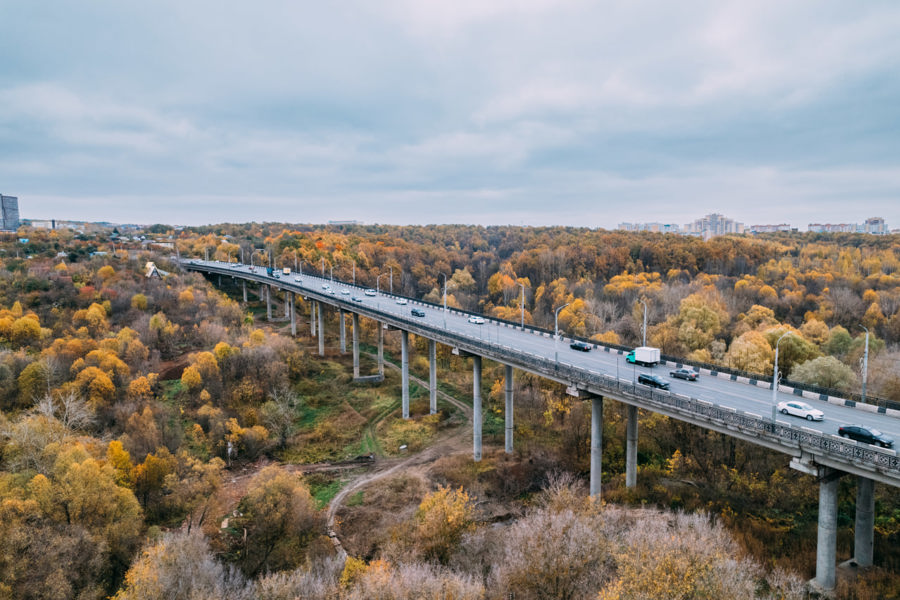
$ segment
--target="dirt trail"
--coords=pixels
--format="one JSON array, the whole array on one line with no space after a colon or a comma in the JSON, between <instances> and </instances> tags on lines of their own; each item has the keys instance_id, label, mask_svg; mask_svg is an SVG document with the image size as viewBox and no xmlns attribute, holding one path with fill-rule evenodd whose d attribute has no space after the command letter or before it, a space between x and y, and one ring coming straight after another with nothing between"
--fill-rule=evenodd
<instances>
[{"instance_id":1,"label":"dirt trail","mask_svg":"<svg viewBox=\"0 0 900 600\"><path fill-rule=\"evenodd\" d=\"M438 389L438 397L458 408L464 413L468 427L461 427L439 439L428 448L421 452L404 459L392 459L380 461L376 471L361 476L349 483L332 500L327 509L327 531L340 555L347 556L334 529L334 525L336 514L348 496L375 481L392 475L402 470L409 474L424 477L429 465L439 458L448 455L466 451L468 447L465 433L471 430L472 416L472 408ZM429 385L420 378L410 375L410 379L428 389ZM385 366L397 370L401 368L385 360Z\"/></svg>"}]
</instances>

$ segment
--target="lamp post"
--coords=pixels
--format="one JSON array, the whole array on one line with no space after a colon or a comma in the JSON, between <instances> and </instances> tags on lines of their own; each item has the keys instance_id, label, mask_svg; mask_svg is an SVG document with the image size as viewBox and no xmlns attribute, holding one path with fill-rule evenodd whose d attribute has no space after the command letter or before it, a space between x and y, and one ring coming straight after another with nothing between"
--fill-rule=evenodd
<instances>
[{"instance_id":1,"label":"lamp post","mask_svg":"<svg viewBox=\"0 0 900 600\"><path fill-rule=\"evenodd\" d=\"M520 301L521 317L521 326L524 330L524 305L525 285L517 282L517 283L521 288L521 297Z\"/></svg>"},{"instance_id":2,"label":"lamp post","mask_svg":"<svg viewBox=\"0 0 900 600\"><path fill-rule=\"evenodd\" d=\"M241 264L243 264L244 260L243 247L240 247Z\"/></svg>"},{"instance_id":3,"label":"lamp post","mask_svg":"<svg viewBox=\"0 0 900 600\"><path fill-rule=\"evenodd\" d=\"M559 313L563 308L567 307L571 303L567 303L555 309L554 335L555 349L555 361L559 362L558 361L558 342L559 336L558 321L558 317Z\"/></svg>"},{"instance_id":4,"label":"lamp post","mask_svg":"<svg viewBox=\"0 0 900 600\"><path fill-rule=\"evenodd\" d=\"M376 277L376 292L377 294L380 290L380 278L385 275L387 274L383 273Z\"/></svg>"},{"instance_id":5,"label":"lamp post","mask_svg":"<svg viewBox=\"0 0 900 600\"><path fill-rule=\"evenodd\" d=\"M324 257L322 257L321 260L321 270L322 278L324 278L325 274L325 264Z\"/></svg>"},{"instance_id":6,"label":"lamp post","mask_svg":"<svg viewBox=\"0 0 900 600\"><path fill-rule=\"evenodd\" d=\"M393 294L393 271L392 266L389 266L390 272L389 283L390 281L390 293Z\"/></svg>"},{"instance_id":7,"label":"lamp post","mask_svg":"<svg viewBox=\"0 0 900 600\"><path fill-rule=\"evenodd\" d=\"M793 331L788 331L779 337L776 343L775 349L774 368L772 388L772 419L774 424L776 420L777 408L778 373L778 355L779 345L782 340L789 335L793 335Z\"/></svg>"},{"instance_id":8,"label":"lamp post","mask_svg":"<svg viewBox=\"0 0 900 600\"><path fill-rule=\"evenodd\" d=\"M643 340L642 345L646 346L647 322L647 305L646 300L642 298L640 301L643 305L644 309L643 316L643 328L642 326Z\"/></svg>"},{"instance_id":9,"label":"lamp post","mask_svg":"<svg viewBox=\"0 0 900 600\"><path fill-rule=\"evenodd\" d=\"M446 330L446 314L447 310L446 299L446 289L447 277L445 273L439 273L444 277L443 288L443 311L444 327Z\"/></svg>"},{"instance_id":10,"label":"lamp post","mask_svg":"<svg viewBox=\"0 0 900 600\"><path fill-rule=\"evenodd\" d=\"M354 287L356 285L355 270L355 260L352 264L352 279Z\"/></svg>"},{"instance_id":11,"label":"lamp post","mask_svg":"<svg viewBox=\"0 0 900 600\"><path fill-rule=\"evenodd\" d=\"M869 342L869 330L865 326L859 325L866 331L862 375L862 388L861 399L864 404L866 400L867 369Z\"/></svg>"}]
</instances>

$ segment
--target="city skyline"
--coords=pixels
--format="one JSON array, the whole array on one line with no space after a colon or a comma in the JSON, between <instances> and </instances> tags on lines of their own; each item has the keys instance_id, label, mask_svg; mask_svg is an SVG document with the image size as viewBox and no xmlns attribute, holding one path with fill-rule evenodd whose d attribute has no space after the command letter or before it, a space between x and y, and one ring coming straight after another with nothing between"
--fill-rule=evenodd
<instances>
[{"instance_id":1,"label":"city skyline","mask_svg":"<svg viewBox=\"0 0 900 600\"><path fill-rule=\"evenodd\" d=\"M632 6L544 0L433 4L396 0L373 5L357 2L334 6L272 2L264 12L253 6L162 2L144 6L64 2L50 7L39 3L0 7L0 37L5 59L0 65L0 186L21 200L21 218L196 225L223 222L273 221L313 223L347 220L390 224L576 225L609 229L636 218L683 224L697 215L720 212L741 223L852 223L877 214L890 225L900 224L900 182L896 64L900 7L891 4L745 3Z\"/></svg>"}]
</instances>

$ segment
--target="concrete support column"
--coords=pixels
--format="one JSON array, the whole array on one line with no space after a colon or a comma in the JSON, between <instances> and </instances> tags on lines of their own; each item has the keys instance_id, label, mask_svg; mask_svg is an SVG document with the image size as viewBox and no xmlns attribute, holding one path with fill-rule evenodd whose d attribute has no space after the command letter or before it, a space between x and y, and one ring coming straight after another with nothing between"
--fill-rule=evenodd
<instances>
[{"instance_id":1,"label":"concrete support column","mask_svg":"<svg viewBox=\"0 0 900 600\"><path fill-rule=\"evenodd\" d=\"M264 292L265 286L264 284L260 284L258 296L259 301L262 301L264 298Z\"/></svg>"},{"instance_id":2,"label":"concrete support column","mask_svg":"<svg viewBox=\"0 0 900 600\"><path fill-rule=\"evenodd\" d=\"M318 350L319 356L324 356L324 323L323 308L321 303L317 303L319 308L317 309L318 315Z\"/></svg>"},{"instance_id":3,"label":"concrete support column","mask_svg":"<svg viewBox=\"0 0 900 600\"><path fill-rule=\"evenodd\" d=\"M637 467L638 429L638 410L636 406L628 405L627 410L626 437L626 487L629 488L635 487L636 483Z\"/></svg>"},{"instance_id":4,"label":"concrete support column","mask_svg":"<svg viewBox=\"0 0 900 600\"><path fill-rule=\"evenodd\" d=\"M243 301L246 304L248 302L247 289L246 284L246 280L242 280Z\"/></svg>"},{"instance_id":5,"label":"concrete support column","mask_svg":"<svg viewBox=\"0 0 900 600\"><path fill-rule=\"evenodd\" d=\"M591 430L591 449L590 480L589 489L590 495L596 497L599 501L601 489L602 455L602 424L603 398L595 395L592 399Z\"/></svg>"},{"instance_id":6,"label":"concrete support column","mask_svg":"<svg viewBox=\"0 0 900 600\"><path fill-rule=\"evenodd\" d=\"M342 307L339 311L339 324L340 346L340 353L345 355L346 351L346 334L345 313Z\"/></svg>"},{"instance_id":7,"label":"concrete support column","mask_svg":"<svg viewBox=\"0 0 900 600\"><path fill-rule=\"evenodd\" d=\"M288 306L288 310L290 319L291 329L291 335L296 338L297 332L296 313L294 303L295 305L295 295L291 292L287 292Z\"/></svg>"},{"instance_id":8,"label":"concrete support column","mask_svg":"<svg viewBox=\"0 0 900 600\"><path fill-rule=\"evenodd\" d=\"M353 377L358 379L360 370L359 332L359 315L356 313L352 313L352 343L353 365Z\"/></svg>"},{"instance_id":9,"label":"concrete support column","mask_svg":"<svg viewBox=\"0 0 900 600\"><path fill-rule=\"evenodd\" d=\"M378 345L377 354L378 372L379 376L384 377L384 324L380 322L376 322L378 333Z\"/></svg>"},{"instance_id":10,"label":"concrete support column","mask_svg":"<svg viewBox=\"0 0 900 600\"><path fill-rule=\"evenodd\" d=\"M824 468L826 475L820 479L816 570L815 583L825 590L831 590L835 588L837 520L837 509L839 473L829 468Z\"/></svg>"},{"instance_id":11,"label":"concrete support column","mask_svg":"<svg viewBox=\"0 0 900 600\"><path fill-rule=\"evenodd\" d=\"M402 401L402 419L409 419L409 335L407 331L401 329L401 379Z\"/></svg>"},{"instance_id":12,"label":"concrete support column","mask_svg":"<svg viewBox=\"0 0 900 600\"><path fill-rule=\"evenodd\" d=\"M480 356L475 355L473 357L473 458L476 463L482 459L482 411L481 388L481 380L482 360Z\"/></svg>"},{"instance_id":13,"label":"concrete support column","mask_svg":"<svg viewBox=\"0 0 900 600\"><path fill-rule=\"evenodd\" d=\"M513 400L513 367L508 365L505 367L505 453L513 453L513 439L514 423Z\"/></svg>"},{"instance_id":14,"label":"concrete support column","mask_svg":"<svg viewBox=\"0 0 900 600\"><path fill-rule=\"evenodd\" d=\"M284 305L285 313L286 318L290 316L290 309L291 299L292 293L289 291L285 291L285 307Z\"/></svg>"},{"instance_id":15,"label":"concrete support column","mask_svg":"<svg viewBox=\"0 0 900 600\"><path fill-rule=\"evenodd\" d=\"M857 494L855 528L855 544L854 561L861 567L871 567L873 563L874 519L874 481L868 478L857 476Z\"/></svg>"},{"instance_id":16,"label":"concrete support column","mask_svg":"<svg viewBox=\"0 0 900 600\"><path fill-rule=\"evenodd\" d=\"M436 341L429 339L428 342L429 364L429 379L430 401L430 414L435 414L437 411L437 389L436 366Z\"/></svg>"},{"instance_id":17,"label":"concrete support column","mask_svg":"<svg viewBox=\"0 0 900 600\"><path fill-rule=\"evenodd\" d=\"M265 290L267 309L267 320L270 321L272 320L272 308L271 295L272 289L271 291L271 286L266 286Z\"/></svg>"},{"instance_id":18,"label":"concrete support column","mask_svg":"<svg viewBox=\"0 0 900 600\"><path fill-rule=\"evenodd\" d=\"M317 301L310 299L310 318L311 336L314 337L316 336L316 313L318 305Z\"/></svg>"}]
</instances>

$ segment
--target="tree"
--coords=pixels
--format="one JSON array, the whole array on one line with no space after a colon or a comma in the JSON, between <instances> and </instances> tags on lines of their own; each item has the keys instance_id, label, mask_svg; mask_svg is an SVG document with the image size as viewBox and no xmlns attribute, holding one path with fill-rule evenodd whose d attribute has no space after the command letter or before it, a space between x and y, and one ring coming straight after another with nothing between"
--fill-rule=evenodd
<instances>
[{"instance_id":1,"label":"tree","mask_svg":"<svg viewBox=\"0 0 900 600\"><path fill-rule=\"evenodd\" d=\"M238 509L242 516L232 520L235 530L243 531L245 535L235 541L236 549L240 549L240 565L243 571L250 576L254 576L264 570L277 570L293 567L303 560L302 552L314 537L319 518L312 498L308 489L299 476L291 475L275 465L262 470L251 483L247 494L241 501Z\"/></svg>"},{"instance_id":2,"label":"tree","mask_svg":"<svg viewBox=\"0 0 900 600\"><path fill-rule=\"evenodd\" d=\"M224 566L216 560L203 536L189 533L172 532L164 534L156 543L149 546L127 572L123 588L114 596L114 600L187 600L221 598L227 600L251 600L254 596L252 588L240 574Z\"/></svg>"},{"instance_id":3,"label":"tree","mask_svg":"<svg viewBox=\"0 0 900 600\"><path fill-rule=\"evenodd\" d=\"M811 384L843 391L849 391L857 386L857 376L850 368L835 357L829 356L816 358L798 365L791 373L791 380L801 383Z\"/></svg>"},{"instance_id":4,"label":"tree","mask_svg":"<svg viewBox=\"0 0 900 600\"><path fill-rule=\"evenodd\" d=\"M420 504L414 518L413 538L421 549L421 553L426 559L446 563L458 545L463 535L474 527L474 502L462 488L456 489L441 486L437 491L427 494Z\"/></svg>"},{"instance_id":5,"label":"tree","mask_svg":"<svg viewBox=\"0 0 900 600\"><path fill-rule=\"evenodd\" d=\"M745 333L733 341L725 357L726 364L732 368L763 375L769 373L773 368L774 352L765 336L758 331L752 330Z\"/></svg>"},{"instance_id":6,"label":"tree","mask_svg":"<svg viewBox=\"0 0 900 600\"><path fill-rule=\"evenodd\" d=\"M35 315L30 314L15 320L12 324L10 334L10 338L13 344L18 347L26 346L37 342L41 337L41 329L40 322Z\"/></svg>"}]
</instances>

